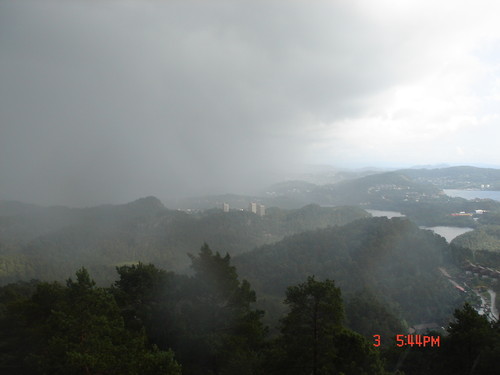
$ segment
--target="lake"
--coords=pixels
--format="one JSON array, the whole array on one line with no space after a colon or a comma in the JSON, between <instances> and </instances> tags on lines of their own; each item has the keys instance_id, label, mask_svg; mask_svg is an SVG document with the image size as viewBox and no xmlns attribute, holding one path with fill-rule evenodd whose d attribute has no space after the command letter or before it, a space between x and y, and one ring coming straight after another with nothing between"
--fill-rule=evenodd
<instances>
[{"instance_id":1,"label":"lake","mask_svg":"<svg viewBox=\"0 0 500 375\"><path fill-rule=\"evenodd\" d=\"M470 200L475 198L486 199L490 199L500 201L500 191L476 190L472 190L450 189L443 189L444 193L449 196L454 197L459 197Z\"/></svg>"},{"instance_id":2,"label":"lake","mask_svg":"<svg viewBox=\"0 0 500 375\"><path fill-rule=\"evenodd\" d=\"M448 243L449 243L456 237L462 234L473 230L473 228L465 227L437 226L431 227L427 227L421 226L420 229L432 230L437 234L445 238ZM393 211L374 210L370 209L366 209L372 216L377 217L388 217L389 219L393 217L404 217L405 215L399 212Z\"/></svg>"},{"instance_id":3,"label":"lake","mask_svg":"<svg viewBox=\"0 0 500 375\"><path fill-rule=\"evenodd\" d=\"M473 228L465 227L457 227L443 226L427 227L421 226L420 228L434 231L437 234L445 238L449 244L455 237L456 237L460 235L473 230Z\"/></svg>"}]
</instances>

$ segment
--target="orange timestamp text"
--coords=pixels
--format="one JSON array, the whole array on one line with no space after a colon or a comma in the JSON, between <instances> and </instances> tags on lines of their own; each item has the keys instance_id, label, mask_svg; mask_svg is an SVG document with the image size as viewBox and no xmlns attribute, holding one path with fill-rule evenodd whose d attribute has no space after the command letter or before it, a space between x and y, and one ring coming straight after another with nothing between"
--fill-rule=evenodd
<instances>
[{"instance_id":1,"label":"orange timestamp text","mask_svg":"<svg viewBox=\"0 0 500 375\"><path fill-rule=\"evenodd\" d=\"M441 336L419 335L406 334L408 335L401 334L397 334L395 338L396 346L401 347L409 346L411 347L415 346L422 347L440 347L441 343ZM374 341L373 345L378 348L381 344L381 336L377 334L373 335Z\"/></svg>"}]
</instances>

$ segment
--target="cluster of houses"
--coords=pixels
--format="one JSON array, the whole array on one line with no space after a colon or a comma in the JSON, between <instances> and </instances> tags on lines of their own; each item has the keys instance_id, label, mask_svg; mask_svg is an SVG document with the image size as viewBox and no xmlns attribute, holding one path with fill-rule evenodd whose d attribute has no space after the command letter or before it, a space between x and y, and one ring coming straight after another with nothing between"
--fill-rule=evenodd
<instances>
[{"instance_id":1,"label":"cluster of houses","mask_svg":"<svg viewBox=\"0 0 500 375\"><path fill-rule=\"evenodd\" d=\"M477 209L473 211L475 212L466 212L462 211L457 213L452 213L451 216L468 216L472 217L476 215L481 215L487 212L489 212L488 211L480 209Z\"/></svg>"},{"instance_id":2,"label":"cluster of houses","mask_svg":"<svg viewBox=\"0 0 500 375\"><path fill-rule=\"evenodd\" d=\"M463 266L465 267L463 267L466 273L466 275L472 275L478 277L480 277L486 279L491 279L493 283L494 282L498 282L500 278L500 271L491 268L473 264L469 261Z\"/></svg>"}]
</instances>

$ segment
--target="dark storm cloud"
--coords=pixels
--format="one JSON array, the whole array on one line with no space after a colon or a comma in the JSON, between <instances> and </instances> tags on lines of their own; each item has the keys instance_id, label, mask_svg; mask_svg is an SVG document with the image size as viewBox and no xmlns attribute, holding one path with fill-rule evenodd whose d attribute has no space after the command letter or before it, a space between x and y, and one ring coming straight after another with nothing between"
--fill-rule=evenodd
<instances>
[{"instance_id":1,"label":"dark storm cloud","mask_svg":"<svg viewBox=\"0 0 500 375\"><path fill-rule=\"evenodd\" d=\"M121 202L152 194L159 196L244 191L278 178L304 161L311 149L305 140L315 138L310 132L317 123L325 123L361 111L363 99L386 84L395 73L384 66L380 57L386 46L375 43L377 37L363 29L363 19L354 15L350 9L323 3L313 6L296 2L126 2L14 2L0 1L0 199L16 199L47 204L87 205L108 202Z\"/></svg>"}]
</instances>

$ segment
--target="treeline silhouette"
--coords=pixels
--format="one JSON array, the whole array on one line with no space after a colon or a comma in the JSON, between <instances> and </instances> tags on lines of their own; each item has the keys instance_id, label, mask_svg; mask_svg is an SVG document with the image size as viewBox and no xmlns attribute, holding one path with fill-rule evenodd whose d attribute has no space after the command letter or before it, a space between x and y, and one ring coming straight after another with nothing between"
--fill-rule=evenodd
<instances>
[{"instance_id":1,"label":"treeline silhouette","mask_svg":"<svg viewBox=\"0 0 500 375\"><path fill-rule=\"evenodd\" d=\"M191 256L193 275L187 276L165 271L151 264L126 265L117 268L119 278L110 288L97 287L85 267L76 272L76 279L69 278L65 285L57 282L18 282L0 288L0 373L5 374L284 374L380 374L392 373L421 374L499 374L500 332L499 324L491 324L468 305L457 311L438 347L407 346L400 349L392 339L377 347L374 341L346 327L341 291L331 279L320 280L310 276L287 288L284 303L286 308L276 334L271 335L261 320L265 312L255 309L256 294L247 281L241 280L229 257L214 253L206 243L196 256ZM361 293L356 297L359 304L369 302L369 298Z\"/></svg>"}]
</instances>

